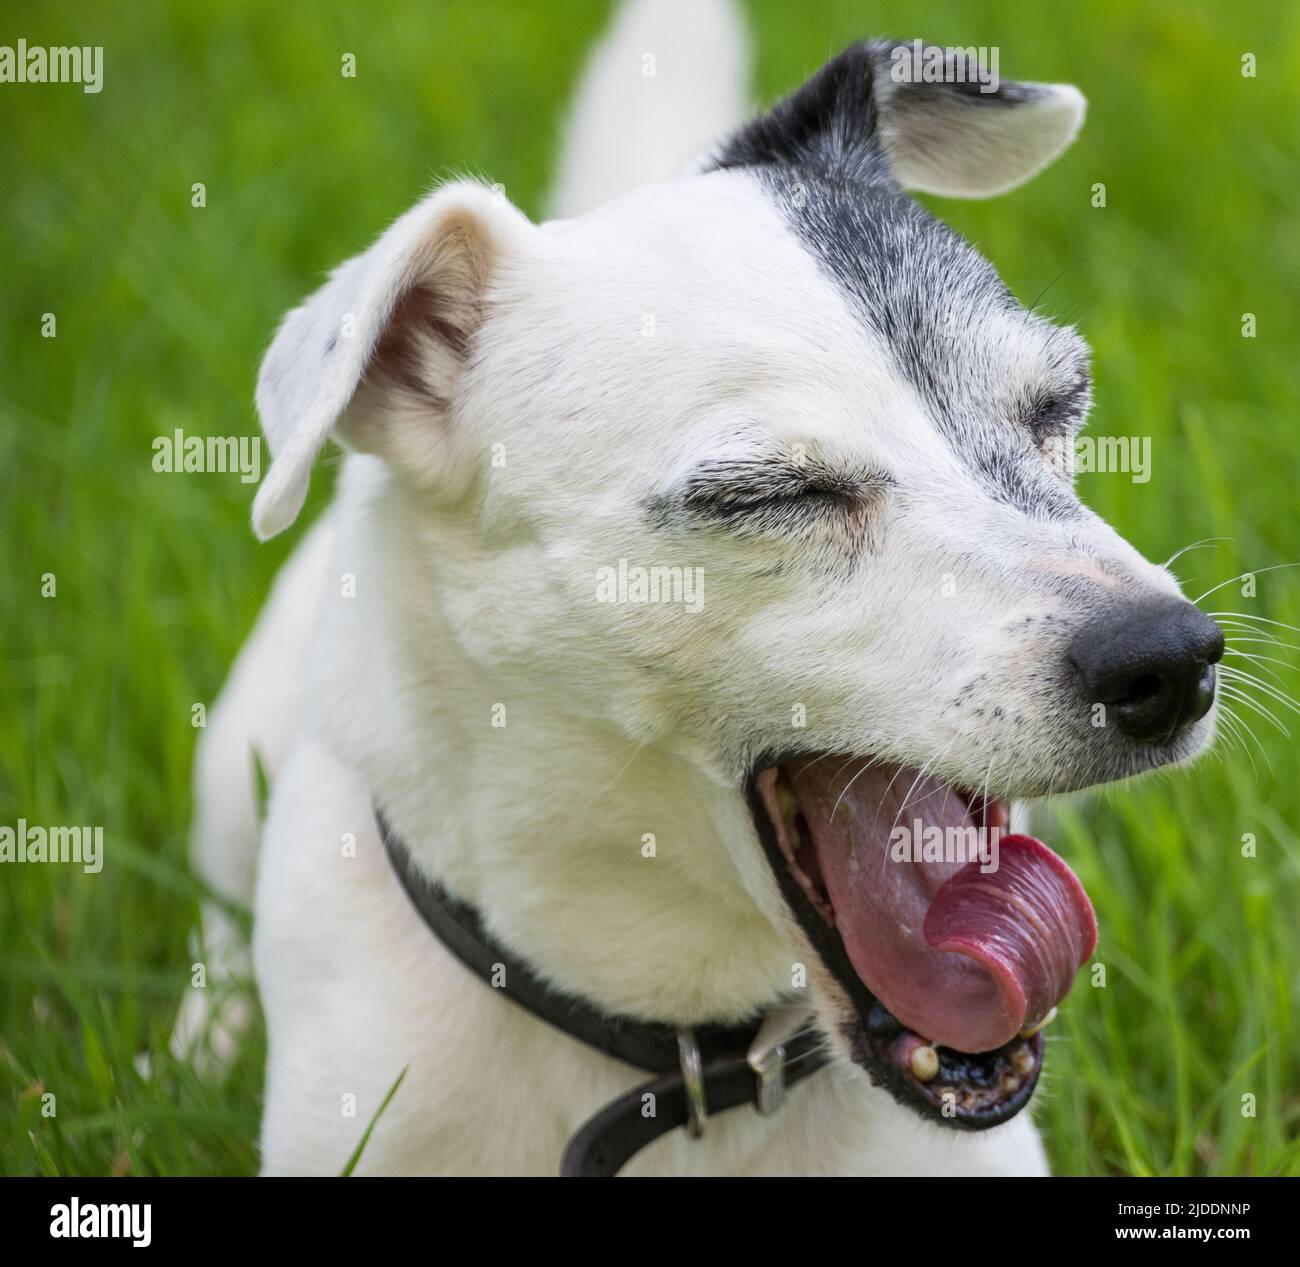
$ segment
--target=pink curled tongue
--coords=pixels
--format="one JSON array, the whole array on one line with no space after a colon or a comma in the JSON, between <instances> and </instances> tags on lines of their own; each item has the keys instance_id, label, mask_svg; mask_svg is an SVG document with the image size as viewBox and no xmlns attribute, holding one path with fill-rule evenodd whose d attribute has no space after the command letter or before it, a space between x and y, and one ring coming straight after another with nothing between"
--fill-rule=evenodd
<instances>
[{"instance_id":1,"label":"pink curled tongue","mask_svg":"<svg viewBox=\"0 0 1300 1267\"><path fill-rule=\"evenodd\" d=\"M978 1018L955 1018L959 1030L947 1044L965 1050L985 1050L1009 1041L1022 1027L1040 1022L1068 993L1078 968L1088 959L1096 945L1096 920L1088 897L1068 865L1039 840L1020 834L1001 838L997 870L985 872L973 861L946 881L932 899L923 924L924 938L933 949L967 956L986 970L998 994L998 1013L1006 1022L990 1035ZM962 1046L975 1040L984 1046Z\"/></svg>"},{"instance_id":2,"label":"pink curled tongue","mask_svg":"<svg viewBox=\"0 0 1300 1267\"><path fill-rule=\"evenodd\" d=\"M995 868L985 871L970 851L959 857L933 852L933 841L976 830L963 798L934 779L879 762L856 775L841 758L820 758L791 772L793 791L806 824L842 943L856 974L902 1024L931 1042L969 1053L1000 1048L1026 1026L1038 1023L1067 994L1076 972L1096 947L1096 923L1089 900L1071 869L1040 840L1015 834L998 839Z\"/></svg>"}]
</instances>

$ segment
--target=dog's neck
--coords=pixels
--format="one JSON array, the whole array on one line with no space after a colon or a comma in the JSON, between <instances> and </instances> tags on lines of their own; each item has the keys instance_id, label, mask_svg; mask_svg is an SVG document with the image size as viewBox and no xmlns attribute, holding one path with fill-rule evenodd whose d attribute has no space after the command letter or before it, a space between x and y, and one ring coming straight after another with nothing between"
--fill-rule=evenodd
<instances>
[{"instance_id":1,"label":"dog's neck","mask_svg":"<svg viewBox=\"0 0 1300 1267\"><path fill-rule=\"evenodd\" d=\"M334 562L327 575L313 695L325 734L357 769L424 872L479 909L488 930L551 980L611 1011L681 1024L739 1020L790 990L798 956L741 797L690 753L663 742L642 742L575 710L562 686L525 664L501 670L467 655L429 563L427 533L409 522L409 509L373 468L352 458L339 502Z\"/></svg>"}]
</instances>

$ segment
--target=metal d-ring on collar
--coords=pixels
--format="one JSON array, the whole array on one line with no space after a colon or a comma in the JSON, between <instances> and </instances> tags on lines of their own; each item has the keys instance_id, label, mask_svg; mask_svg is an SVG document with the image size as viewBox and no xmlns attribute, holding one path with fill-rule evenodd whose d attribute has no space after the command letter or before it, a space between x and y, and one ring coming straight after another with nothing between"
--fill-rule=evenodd
<instances>
[{"instance_id":1,"label":"metal d-ring on collar","mask_svg":"<svg viewBox=\"0 0 1300 1267\"><path fill-rule=\"evenodd\" d=\"M702 1138L707 1118L707 1108L702 1058L693 1030L683 1029L678 1032L679 1059L683 1084L686 1093L689 1115L687 1126L688 1133L692 1139Z\"/></svg>"},{"instance_id":2,"label":"metal d-ring on collar","mask_svg":"<svg viewBox=\"0 0 1300 1267\"><path fill-rule=\"evenodd\" d=\"M827 1059L806 1003L776 1006L760 1019L737 1025L711 1024L678 1031L664 1024L611 1015L580 998L554 989L486 933L477 911L422 874L381 812L375 812L388 859L407 896L429 929L457 958L485 981L492 982L504 964L505 987L494 990L567 1034L623 1062L659 1075L601 1108L569 1139L559 1171L564 1176L613 1175L644 1146L681 1125L695 1138L702 1136L708 1116L748 1103L767 1116L782 1106L788 1088L823 1066Z\"/></svg>"}]
</instances>

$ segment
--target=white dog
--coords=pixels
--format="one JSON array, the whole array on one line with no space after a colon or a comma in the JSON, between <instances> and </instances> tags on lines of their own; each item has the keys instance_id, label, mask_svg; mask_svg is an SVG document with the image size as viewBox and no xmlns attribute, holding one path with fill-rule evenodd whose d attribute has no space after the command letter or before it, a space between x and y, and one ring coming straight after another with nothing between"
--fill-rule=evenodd
<instances>
[{"instance_id":1,"label":"white dog","mask_svg":"<svg viewBox=\"0 0 1300 1267\"><path fill-rule=\"evenodd\" d=\"M1089 405L1087 354L1080 336L1020 307L986 261L903 192L986 197L1020 184L1064 149L1082 122L1084 99L1072 86L958 82L952 52L907 60L885 41L851 47L769 113L742 127L744 40L727 3L636 0L622 10L578 94L554 220L534 226L497 191L463 180L436 189L285 319L263 365L256 398L274 460L253 507L259 536L282 532L300 511L314 459L331 437L348 450L335 503L290 559L213 715L197 759L196 867L219 894L255 900L254 961L270 1034L262 1149L266 1172L339 1172L402 1071L358 1167L371 1173L553 1173L578 1127L649 1076L531 1011L516 979L618 1027L680 1035L681 1070L623 1107L624 1129L651 1138L628 1173L1043 1173L1045 1156L1024 1107L1042 1066L1042 1027L1094 947L1093 912L1069 868L1038 840L1006 833L1009 803L1187 760L1210 741L1219 630L1178 594L1177 585L1080 504L1060 461ZM503 978L485 983L429 927L412 897L422 885L478 924L475 943ZM211 1017L201 990L186 1001L175 1042L227 1051L247 1015L233 1004ZM695 1037L720 1025L748 1034L767 1013L750 1094L743 1050L723 1082ZM215 967L240 970L238 938L214 909L204 927ZM273 784L258 856L253 752Z\"/></svg>"}]
</instances>

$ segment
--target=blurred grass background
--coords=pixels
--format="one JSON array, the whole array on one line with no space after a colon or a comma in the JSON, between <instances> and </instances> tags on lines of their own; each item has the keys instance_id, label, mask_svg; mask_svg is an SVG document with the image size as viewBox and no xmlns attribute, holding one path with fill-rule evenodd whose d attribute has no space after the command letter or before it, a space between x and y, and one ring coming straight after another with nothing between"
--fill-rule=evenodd
<instances>
[{"instance_id":1,"label":"blurred grass background","mask_svg":"<svg viewBox=\"0 0 1300 1267\"><path fill-rule=\"evenodd\" d=\"M190 970L187 942L199 894L185 867L193 703L211 702L297 532L259 547L246 527L252 488L230 475L155 475L150 442L159 434L257 434L251 399L256 367L278 317L443 175L469 170L501 183L524 210L539 215L567 92L611 5L593 2L293 3L22 4L0 0L0 43L104 45L105 89L0 84L0 508L7 557L0 594L0 822L103 824L105 870L9 865L0 872L0 1172L238 1174L255 1170L263 1041L250 1041L225 1087L208 1089L166 1055L166 1035ZM1091 433L1152 436L1151 482L1114 474L1081 476L1082 495L1156 560L1200 538L1228 538L1178 561L1191 596L1241 572L1297 560L1297 350L1300 9L1285 4L1107 0L1077 8L961 0L791 3L753 0L758 98L768 102L854 38L877 34L1000 47L1003 76L1076 82L1091 99L1089 121L1075 149L1031 185L995 202L933 204L993 259L1019 297L1078 324L1096 348L1097 401ZM1299 1174L1300 789L1294 743L1242 705L1260 743L1133 786L1057 805L1053 839L1080 873L1099 911L1105 989L1081 980L1053 1029L1047 1080L1036 1111L1059 1173ZM1206 604L1300 626L1300 570L1262 573L1253 599L1229 585ZM1274 669L1294 691L1296 648L1239 643L1287 663ZM149 1050L156 1076L142 1081L132 1058ZM57 315L57 338L41 338L42 313ZM357 78L340 76L342 54L356 54ZM329 479L318 471L312 506L327 498ZM1242 54L1258 56L1257 77L1241 76ZM1256 835L1258 857L1242 858L1242 834ZM191 207L193 183L206 184L207 207ZM1269 625L1266 633L1300 644L1300 632ZM57 597L40 596L45 572L57 576ZM1245 312L1257 315L1257 337L1241 337ZM57 1096L57 1116L41 1116L44 1093ZM1094 183L1106 185L1106 207L1091 206Z\"/></svg>"}]
</instances>

